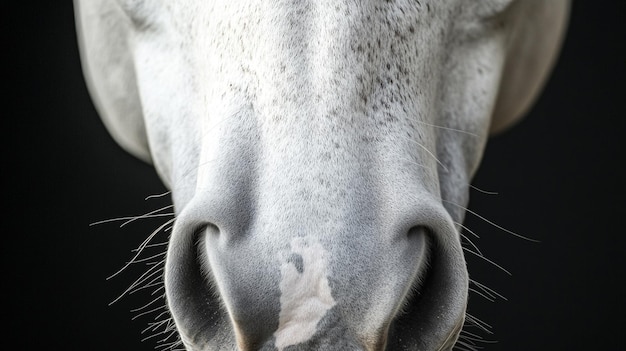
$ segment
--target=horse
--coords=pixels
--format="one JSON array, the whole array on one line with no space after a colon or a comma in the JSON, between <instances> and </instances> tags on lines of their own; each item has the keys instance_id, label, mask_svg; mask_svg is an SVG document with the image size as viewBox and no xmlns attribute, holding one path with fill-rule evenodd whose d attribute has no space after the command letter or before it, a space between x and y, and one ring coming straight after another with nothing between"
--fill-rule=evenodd
<instances>
[{"instance_id":1,"label":"horse","mask_svg":"<svg viewBox=\"0 0 626 351\"><path fill-rule=\"evenodd\" d=\"M462 244L462 225L467 208L471 180L478 167L489 136L511 127L524 116L540 92L555 63L567 25L568 0L385 0L368 1L294 0L249 1L227 0L74 0L83 70L92 99L109 133L127 151L152 165L171 193L176 218L168 242L163 278L166 303L182 346L188 350L369 350L436 350L471 349L459 336L466 321L469 281Z\"/></svg>"}]
</instances>

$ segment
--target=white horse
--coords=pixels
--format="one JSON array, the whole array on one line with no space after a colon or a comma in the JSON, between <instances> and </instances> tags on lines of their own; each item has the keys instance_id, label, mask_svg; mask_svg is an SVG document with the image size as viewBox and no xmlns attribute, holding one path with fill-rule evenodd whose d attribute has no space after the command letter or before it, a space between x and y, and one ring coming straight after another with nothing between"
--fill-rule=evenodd
<instances>
[{"instance_id":1,"label":"white horse","mask_svg":"<svg viewBox=\"0 0 626 351\"><path fill-rule=\"evenodd\" d=\"M105 124L117 142L140 159L153 163L163 182L171 189L176 217L167 252L164 277L167 304L186 350L451 350L464 323L469 282L460 237L471 178L477 168L489 133L504 130L524 114L541 88L556 58L568 15L568 0L392 0L360 1L294 0L243 1L233 0L76 0L81 52L89 88Z\"/></svg>"}]
</instances>

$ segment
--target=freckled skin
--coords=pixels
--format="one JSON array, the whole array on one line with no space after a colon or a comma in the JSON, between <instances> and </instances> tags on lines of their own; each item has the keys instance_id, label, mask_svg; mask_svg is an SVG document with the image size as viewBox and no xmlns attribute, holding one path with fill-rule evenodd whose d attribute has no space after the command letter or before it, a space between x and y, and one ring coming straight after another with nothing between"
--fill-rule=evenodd
<instances>
[{"instance_id":1,"label":"freckled skin","mask_svg":"<svg viewBox=\"0 0 626 351\"><path fill-rule=\"evenodd\" d=\"M183 343L188 350L451 350L464 320L468 288L468 277L459 238L471 178L479 165L489 132L504 129L521 117L539 91L558 50L568 8L567 0L322 1L75 0L82 57L88 86L107 128L118 142L130 152L151 163L172 192L177 218L169 243L165 271L167 303Z\"/></svg>"}]
</instances>

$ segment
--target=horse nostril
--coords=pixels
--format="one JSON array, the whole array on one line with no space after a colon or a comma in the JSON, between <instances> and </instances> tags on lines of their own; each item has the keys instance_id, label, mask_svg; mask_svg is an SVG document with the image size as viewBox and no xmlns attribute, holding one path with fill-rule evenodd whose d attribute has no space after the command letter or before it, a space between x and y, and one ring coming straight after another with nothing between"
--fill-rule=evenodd
<instances>
[{"instance_id":1,"label":"horse nostril","mask_svg":"<svg viewBox=\"0 0 626 351\"><path fill-rule=\"evenodd\" d=\"M204 223L194 220L187 215L183 213L178 218L171 235L166 259L164 280L168 307L175 322L182 340L191 344L200 344L220 336L223 331L215 330L214 326L225 318L219 304L214 298L215 294L209 271L206 268L206 257L202 250L204 238L208 235L218 236L220 232L218 227L210 223Z\"/></svg>"},{"instance_id":2,"label":"horse nostril","mask_svg":"<svg viewBox=\"0 0 626 351\"><path fill-rule=\"evenodd\" d=\"M431 237L433 232L429 227L422 225L418 225L410 228L407 233L407 237L410 239L415 239L416 237L424 235L427 240L430 235Z\"/></svg>"},{"instance_id":3,"label":"horse nostril","mask_svg":"<svg viewBox=\"0 0 626 351\"><path fill-rule=\"evenodd\" d=\"M194 233L194 239L197 244L201 243L203 238L210 237L213 239L217 239L221 233L220 228L216 225L212 223L205 223L197 229ZM205 252L202 249L201 252Z\"/></svg>"},{"instance_id":4,"label":"horse nostril","mask_svg":"<svg viewBox=\"0 0 626 351\"><path fill-rule=\"evenodd\" d=\"M456 340L464 319L467 297L467 275L462 253L457 246L450 243L456 233L451 226L437 226L419 225L411 228L408 232L409 242L417 238L424 238L427 249L425 256L424 269L413 285L412 293L408 294L403 306L403 312L394 319L389 330L387 349L404 349L411 345L420 345L422 349L449 350ZM419 329L421 333L414 332Z\"/></svg>"}]
</instances>

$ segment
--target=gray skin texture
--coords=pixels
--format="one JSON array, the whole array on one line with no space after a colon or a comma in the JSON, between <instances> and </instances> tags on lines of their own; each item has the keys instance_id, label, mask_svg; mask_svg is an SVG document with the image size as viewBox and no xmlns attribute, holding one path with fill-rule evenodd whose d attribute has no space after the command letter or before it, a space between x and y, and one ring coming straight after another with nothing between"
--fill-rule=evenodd
<instances>
[{"instance_id":1,"label":"gray skin texture","mask_svg":"<svg viewBox=\"0 0 626 351\"><path fill-rule=\"evenodd\" d=\"M319 1L75 0L78 31L84 71L92 97L108 130L122 147L153 166L171 191L177 217L168 248L164 277L168 306L184 346L191 350L451 350L463 325L467 301L468 279L459 232L468 200L469 183L480 162L489 133L505 129L520 118L540 91L558 52L568 13L568 0Z\"/></svg>"}]
</instances>

